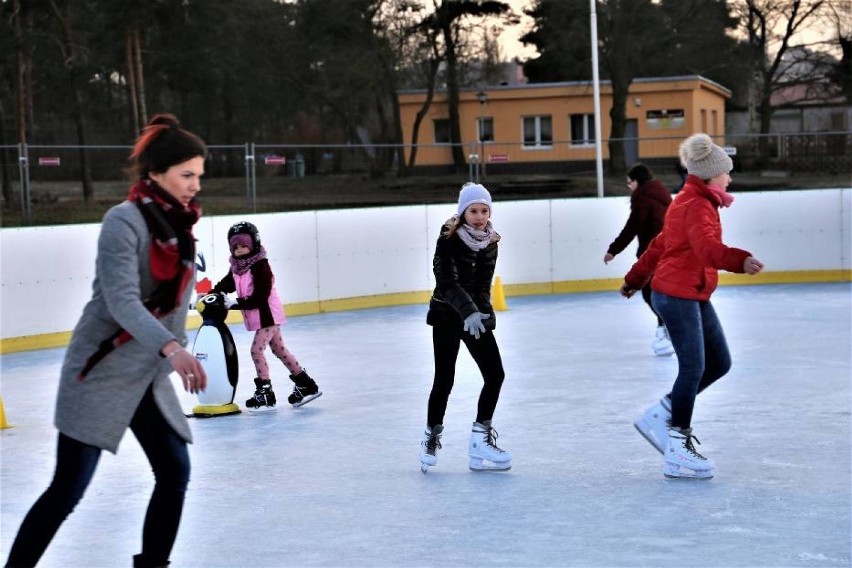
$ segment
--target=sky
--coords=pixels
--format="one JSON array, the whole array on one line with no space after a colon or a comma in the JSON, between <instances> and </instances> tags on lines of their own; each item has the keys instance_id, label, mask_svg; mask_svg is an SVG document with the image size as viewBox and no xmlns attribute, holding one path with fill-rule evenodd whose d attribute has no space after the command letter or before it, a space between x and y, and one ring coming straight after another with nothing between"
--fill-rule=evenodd
<instances>
[{"instance_id":1,"label":"sky","mask_svg":"<svg viewBox=\"0 0 852 568\"><path fill-rule=\"evenodd\" d=\"M522 61L533 57L538 53L533 46L524 46L519 40L520 36L530 28L532 24L532 19L523 14L523 8L531 4L533 0L503 0L512 7L513 11L521 17L521 22L518 26L507 27L501 34L499 40L503 57L508 60L517 57Z\"/></svg>"}]
</instances>

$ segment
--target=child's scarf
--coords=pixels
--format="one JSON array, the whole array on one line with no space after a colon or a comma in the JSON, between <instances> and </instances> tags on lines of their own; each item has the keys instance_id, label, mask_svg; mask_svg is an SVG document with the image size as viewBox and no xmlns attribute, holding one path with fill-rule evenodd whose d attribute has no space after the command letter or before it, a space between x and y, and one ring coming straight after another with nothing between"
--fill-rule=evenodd
<instances>
[{"instance_id":1,"label":"child's scarf","mask_svg":"<svg viewBox=\"0 0 852 568\"><path fill-rule=\"evenodd\" d=\"M247 272L253 264L262 259L267 258L267 254L263 246L259 244L257 252L248 256L240 257L231 256L229 260L231 266L232 272L238 275L241 275Z\"/></svg>"}]
</instances>

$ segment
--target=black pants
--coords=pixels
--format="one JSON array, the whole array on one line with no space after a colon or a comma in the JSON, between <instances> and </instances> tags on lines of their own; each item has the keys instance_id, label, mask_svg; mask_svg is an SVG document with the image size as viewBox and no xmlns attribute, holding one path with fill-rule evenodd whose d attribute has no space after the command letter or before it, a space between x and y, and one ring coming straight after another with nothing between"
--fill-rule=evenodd
<instances>
[{"instance_id":1,"label":"black pants","mask_svg":"<svg viewBox=\"0 0 852 568\"><path fill-rule=\"evenodd\" d=\"M150 387L136 411L130 425L150 463L155 477L154 491L150 500L143 528L142 557L153 566L166 566L175 540L181 516L190 470L190 465L186 442L171 428L162 416L154 401ZM13 543L6 566L18 568L35 566L61 525L83 496L95 472L101 452L100 448L82 443L60 433L58 438L56 471L49 487L35 503L25 518ZM110 527L101 527L108 532Z\"/></svg>"},{"instance_id":2,"label":"black pants","mask_svg":"<svg viewBox=\"0 0 852 568\"><path fill-rule=\"evenodd\" d=\"M427 424L430 428L443 422L449 396L453 386L457 359L462 340L482 373L484 383L479 397L476 421L481 422L491 420L496 407L505 374L499 350L493 333L489 331L483 333L478 340L464 332L461 323L457 325L447 324L433 326L433 341L435 365L435 372L433 384L428 403Z\"/></svg>"}]
</instances>

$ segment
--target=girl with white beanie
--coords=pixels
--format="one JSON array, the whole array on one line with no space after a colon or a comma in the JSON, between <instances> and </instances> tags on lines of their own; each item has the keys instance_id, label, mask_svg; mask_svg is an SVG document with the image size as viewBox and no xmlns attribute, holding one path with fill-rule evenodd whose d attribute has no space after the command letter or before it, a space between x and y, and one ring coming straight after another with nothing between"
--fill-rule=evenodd
<instances>
[{"instance_id":1,"label":"girl with white beanie","mask_svg":"<svg viewBox=\"0 0 852 568\"><path fill-rule=\"evenodd\" d=\"M460 343L464 343L482 373L484 382L479 398L476 419L473 423L469 446L469 467L474 470L508 470L511 466L511 454L496 445L497 434L491 423L504 378L502 360L493 332L496 322L491 300L491 287L497 259L500 236L494 229L491 222L492 199L487 189L480 184L466 183L459 193L457 213L442 226L433 260L433 269L436 281L427 316L427 324L432 325L435 368L433 385L428 402L427 425L421 445L420 460L423 473L436 464L447 403L454 381L456 364Z\"/></svg>"},{"instance_id":2,"label":"girl with white beanie","mask_svg":"<svg viewBox=\"0 0 852 568\"><path fill-rule=\"evenodd\" d=\"M629 298L650 280L653 306L665 323L678 359L679 371L672 390L634 422L636 428L664 457L664 474L668 477L711 478L716 464L696 451L693 442L699 442L692 432L691 424L696 395L727 373L731 365L731 358L721 324L709 299L718 284L718 270L755 275L763 269L763 264L748 251L723 244L719 208L730 207L734 199L726 190L731 181L732 160L707 134L699 133L689 137L680 145L679 156L688 173L684 186L666 213L663 229L626 275L620 294Z\"/></svg>"}]
</instances>

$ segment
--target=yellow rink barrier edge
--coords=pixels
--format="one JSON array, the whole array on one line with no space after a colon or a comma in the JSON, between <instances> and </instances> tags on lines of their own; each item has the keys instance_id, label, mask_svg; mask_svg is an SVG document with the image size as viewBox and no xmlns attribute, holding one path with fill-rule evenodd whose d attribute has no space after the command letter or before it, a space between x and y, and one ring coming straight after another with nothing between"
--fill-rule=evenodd
<instances>
[{"instance_id":1,"label":"yellow rink barrier edge","mask_svg":"<svg viewBox=\"0 0 852 568\"><path fill-rule=\"evenodd\" d=\"M287 316L296 316L374 308L418 304L424 304L424 324L425 320L425 307L431 295L431 290L362 296L321 301L285 304ZM788 271L767 272L752 276L741 274L721 273L719 280L721 286L852 282L852 270ZM524 284L499 284L504 297L610 291L617 293L623 281L621 278L611 278ZM63 347L69 343L71 331L0 339L0 355L25 351ZM187 329L197 329L201 323L201 317L194 313L187 317ZM231 312L225 322L231 324L242 322L241 313Z\"/></svg>"}]
</instances>

